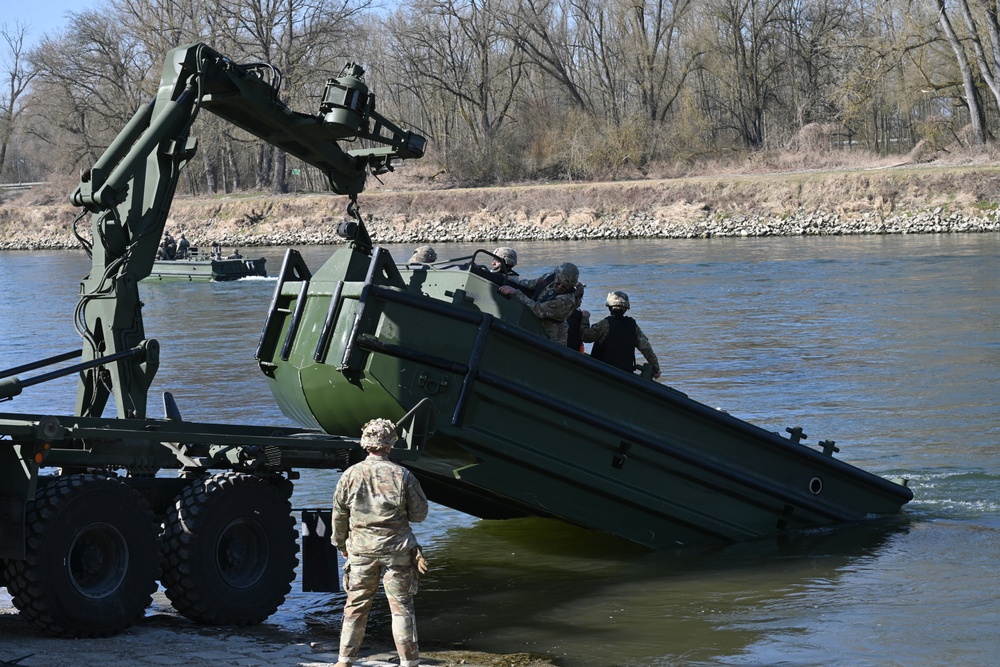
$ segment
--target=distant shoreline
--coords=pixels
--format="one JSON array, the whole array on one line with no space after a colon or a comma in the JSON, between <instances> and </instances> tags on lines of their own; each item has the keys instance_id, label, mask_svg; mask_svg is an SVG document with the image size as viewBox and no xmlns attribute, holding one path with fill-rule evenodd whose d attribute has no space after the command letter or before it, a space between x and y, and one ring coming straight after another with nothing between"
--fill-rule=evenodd
<instances>
[{"instance_id":1,"label":"distant shoreline","mask_svg":"<svg viewBox=\"0 0 1000 667\"><path fill-rule=\"evenodd\" d=\"M361 215L374 242L410 244L458 242L491 244L503 241L857 235L988 233L1000 231L1000 167L914 167L906 169L752 174L602 183L561 183L475 188L393 190L377 185L359 196ZM346 219L347 198L330 194L232 194L175 198L165 227L176 235L182 230L193 245L247 247L326 245L340 243L336 226ZM68 249L80 247L71 227L78 212L54 188L49 193L33 190L0 204L0 250ZM91 234L89 218L79 222L78 232L89 240Z\"/></svg>"}]
</instances>

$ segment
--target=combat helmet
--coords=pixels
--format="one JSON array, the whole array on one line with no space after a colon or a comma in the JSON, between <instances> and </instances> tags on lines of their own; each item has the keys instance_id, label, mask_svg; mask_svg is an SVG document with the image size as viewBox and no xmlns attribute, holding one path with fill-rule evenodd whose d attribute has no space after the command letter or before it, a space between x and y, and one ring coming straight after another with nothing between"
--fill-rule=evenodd
<instances>
[{"instance_id":1,"label":"combat helmet","mask_svg":"<svg viewBox=\"0 0 1000 667\"><path fill-rule=\"evenodd\" d=\"M432 263L437 261L437 255L435 250L429 245L417 247L407 263Z\"/></svg>"},{"instance_id":2,"label":"combat helmet","mask_svg":"<svg viewBox=\"0 0 1000 667\"><path fill-rule=\"evenodd\" d=\"M367 451L380 450L388 448L393 446L397 439L394 423L387 419L381 418L377 418L369 421L363 426L360 446Z\"/></svg>"},{"instance_id":3,"label":"combat helmet","mask_svg":"<svg viewBox=\"0 0 1000 667\"><path fill-rule=\"evenodd\" d=\"M606 306L609 308L620 308L627 311L630 307L629 297L624 291L614 291L609 293L606 300Z\"/></svg>"},{"instance_id":4,"label":"combat helmet","mask_svg":"<svg viewBox=\"0 0 1000 667\"><path fill-rule=\"evenodd\" d=\"M579 280L579 271L576 265L572 263L566 262L559 265L555 271L555 280L559 283L571 287L575 287Z\"/></svg>"},{"instance_id":5,"label":"combat helmet","mask_svg":"<svg viewBox=\"0 0 1000 667\"><path fill-rule=\"evenodd\" d=\"M517 263L517 255L515 249L508 247L499 247L494 249L492 254L502 260L506 264L507 268L513 268Z\"/></svg>"}]
</instances>

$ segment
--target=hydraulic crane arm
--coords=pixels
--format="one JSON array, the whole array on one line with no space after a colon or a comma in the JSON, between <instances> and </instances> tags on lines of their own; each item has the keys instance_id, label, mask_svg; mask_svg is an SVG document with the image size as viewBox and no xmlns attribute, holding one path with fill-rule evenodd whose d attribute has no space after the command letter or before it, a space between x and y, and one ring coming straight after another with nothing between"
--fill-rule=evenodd
<instances>
[{"instance_id":1,"label":"hydraulic crane arm","mask_svg":"<svg viewBox=\"0 0 1000 667\"><path fill-rule=\"evenodd\" d=\"M333 191L354 197L363 190L368 173L380 174L391 169L391 160L423 157L425 138L397 127L375 111L375 101L362 80L363 68L350 63L339 77L328 81L318 115L293 111L279 97L280 73L268 64L239 65L205 44L194 44L170 50L165 60L159 89L153 101L139 110L91 169L87 170L70 199L92 215L91 273L83 281L75 319L83 340L83 363L132 349L135 353L117 361L82 371L76 407L79 416L101 416L109 396L114 394L119 418L145 418L147 393L158 364L158 345L144 335L137 283L150 273L181 172L197 151L197 142L188 132L202 107L325 172ZM376 145L344 150L339 142L355 140Z\"/></svg>"}]
</instances>

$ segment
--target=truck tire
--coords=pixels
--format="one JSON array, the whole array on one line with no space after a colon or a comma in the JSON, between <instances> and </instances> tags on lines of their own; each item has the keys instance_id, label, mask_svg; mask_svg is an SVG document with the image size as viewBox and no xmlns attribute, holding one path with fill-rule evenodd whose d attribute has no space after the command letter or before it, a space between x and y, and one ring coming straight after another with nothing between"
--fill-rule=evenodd
<instances>
[{"instance_id":1,"label":"truck tire","mask_svg":"<svg viewBox=\"0 0 1000 667\"><path fill-rule=\"evenodd\" d=\"M25 560L7 560L6 567L7 586L15 606L32 626L50 635L70 637L104 637L121 632L135 621L151 603L156 586L159 560L158 525L144 498L117 478L92 474L78 474L59 478L38 490L35 499L28 503L26 514L27 552Z\"/></svg>"},{"instance_id":2,"label":"truck tire","mask_svg":"<svg viewBox=\"0 0 1000 667\"><path fill-rule=\"evenodd\" d=\"M182 615L198 623L243 626L262 622L277 610L290 590L298 562L295 524L289 501L263 478L241 473L222 473L199 480L186 487L170 508L164 525L162 582L167 596Z\"/></svg>"}]
</instances>

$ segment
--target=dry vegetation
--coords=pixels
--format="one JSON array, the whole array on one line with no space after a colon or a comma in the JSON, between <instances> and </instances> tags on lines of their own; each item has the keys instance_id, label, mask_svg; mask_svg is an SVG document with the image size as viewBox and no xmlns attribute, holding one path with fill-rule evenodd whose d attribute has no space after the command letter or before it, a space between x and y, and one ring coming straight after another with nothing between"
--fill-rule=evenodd
<instances>
[{"instance_id":1,"label":"dry vegetation","mask_svg":"<svg viewBox=\"0 0 1000 667\"><path fill-rule=\"evenodd\" d=\"M314 113L325 83L351 58L363 62L381 115L429 138L426 162L467 184L500 185L525 180L645 180L781 170L858 168L858 162L931 162L953 143L987 153L1000 125L1000 90L996 60L982 55L999 49L995 12L989 2L919 3L891 0L645 2L577 0L571 2L400 0L390 10L368 0L302 0L248 5L237 0L193 0L146 3L100 0L67 16L67 28L35 41L25 26L0 26L0 81L0 182L42 181L52 169L68 173L89 168L150 96L183 82L159 81L163 57L178 44L205 42L279 90L283 102L300 113ZM224 107L202 98L197 122L198 154L178 188L192 194L255 190L284 193L297 188L315 189L323 179L318 169L254 139L232 124L253 128L264 110L245 111L228 118Z\"/></svg>"},{"instance_id":2,"label":"dry vegetation","mask_svg":"<svg viewBox=\"0 0 1000 667\"><path fill-rule=\"evenodd\" d=\"M446 175L411 165L387 176L384 185L373 181L359 201L375 235L390 229L434 238L434 226L457 221L470 227L500 225L515 239L519 228L565 225L583 227L605 224L608 218L640 214L664 222L692 223L709 215L765 214L783 216L803 211L840 214L849 217L874 212L878 214L907 214L939 209L947 213L973 214L995 209L1000 201L1000 168L986 152L922 164L907 161L869 161L854 165L843 159L797 161L794 154L759 156L741 166L713 164L677 177L589 183L530 183L502 187L456 188ZM261 238L285 235L328 243L332 230L345 216L346 198L316 193L283 195L239 194L176 198L168 222L169 229L183 229L194 244L206 244L218 238L260 245ZM78 211L66 202L75 182L68 181L31 190L0 205L0 231L5 247L77 247L70 227ZM86 234L89 226L85 220L79 227Z\"/></svg>"}]
</instances>

